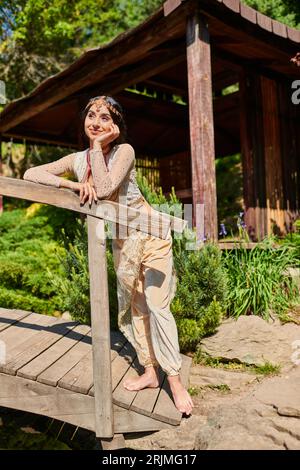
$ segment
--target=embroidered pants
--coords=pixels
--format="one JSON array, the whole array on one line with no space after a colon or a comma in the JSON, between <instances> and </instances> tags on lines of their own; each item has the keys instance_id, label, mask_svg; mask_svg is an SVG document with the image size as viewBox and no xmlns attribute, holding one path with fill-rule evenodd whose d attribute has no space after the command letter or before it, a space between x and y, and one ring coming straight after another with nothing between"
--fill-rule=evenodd
<instances>
[{"instance_id":1,"label":"embroidered pants","mask_svg":"<svg viewBox=\"0 0 300 470\"><path fill-rule=\"evenodd\" d=\"M173 316L170 310L170 304L175 294L174 285L174 276L177 281L173 265L172 238L170 231L166 240L147 234L143 243L143 249L141 257L138 278L131 296L130 304L131 308L131 329L134 344L140 364L145 367L159 364L167 375L178 375L181 367L181 359L179 348L177 327ZM125 282L126 270L120 271L118 267L124 243L124 239L115 238L113 244L114 258L118 281L121 285ZM122 330L126 336L126 331Z\"/></svg>"}]
</instances>

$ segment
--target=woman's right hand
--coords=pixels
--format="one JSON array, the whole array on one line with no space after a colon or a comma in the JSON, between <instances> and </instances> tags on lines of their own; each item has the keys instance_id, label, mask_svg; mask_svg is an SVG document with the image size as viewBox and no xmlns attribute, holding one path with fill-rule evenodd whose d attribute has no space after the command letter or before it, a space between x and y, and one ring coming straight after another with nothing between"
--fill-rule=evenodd
<instances>
[{"instance_id":1,"label":"woman's right hand","mask_svg":"<svg viewBox=\"0 0 300 470\"><path fill-rule=\"evenodd\" d=\"M93 198L96 203L97 201L97 195L94 186L92 186L89 182L81 183L77 182L73 182L72 186L72 190L79 191L80 199L80 204L84 204L88 198L89 202L89 205L91 205Z\"/></svg>"}]
</instances>

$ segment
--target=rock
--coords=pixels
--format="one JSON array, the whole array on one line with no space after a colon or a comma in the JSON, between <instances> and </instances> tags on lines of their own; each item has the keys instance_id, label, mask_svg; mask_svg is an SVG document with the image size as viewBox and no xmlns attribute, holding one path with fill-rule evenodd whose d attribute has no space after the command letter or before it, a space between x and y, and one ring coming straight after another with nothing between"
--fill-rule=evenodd
<instances>
[{"instance_id":1,"label":"rock","mask_svg":"<svg viewBox=\"0 0 300 470\"><path fill-rule=\"evenodd\" d=\"M277 320L268 322L257 316L240 316L238 320L230 319L222 323L218 329L216 334L201 341L201 350L211 356L230 361L237 361L255 365L262 365L268 362L277 365L293 367L293 363L291 357L293 353L293 342L300 339L300 326L293 323L287 323L283 325Z\"/></svg>"},{"instance_id":2,"label":"rock","mask_svg":"<svg viewBox=\"0 0 300 470\"><path fill-rule=\"evenodd\" d=\"M61 318L68 321L70 320L71 322L72 320L71 314L67 311L63 312L63 313Z\"/></svg>"},{"instance_id":3,"label":"rock","mask_svg":"<svg viewBox=\"0 0 300 470\"><path fill-rule=\"evenodd\" d=\"M279 449L300 450L300 401L299 386L300 382L299 369L296 366L290 374L283 377L267 379L245 398L236 400L233 404L220 405L208 415L206 425L199 430L196 440L196 449L203 450L266 450Z\"/></svg>"},{"instance_id":4,"label":"rock","mask_svg":"<svg viewBox=\"0 0 300 470\"><path fill-rule=\"evenodd\" d=\"M230 371L214 368L207 367L205 366L195 365L191 367L190 378L190 386L203 387L211 385L212 386L216 386L224 384L228 386L230 390L238 390L247 385L256 381L256 375L243 372Z\"/></svg>"},{"instance_id":5,"label":"rock","mask_svg":"<svg viewBox=\"0 0 300 470\"><path fill-rule=\"evenodd\" d=\"M198 429L202 427L205 422L205 418L200 416L192 416L187 419L183 419L180 425L173 428L165 429L158 432L152 433L142 437L137 437L130 435L125 436L126 442L126 447L129 448L141 450L191 450L195 448L195 442Z\"/></svg>"}]
</instances>

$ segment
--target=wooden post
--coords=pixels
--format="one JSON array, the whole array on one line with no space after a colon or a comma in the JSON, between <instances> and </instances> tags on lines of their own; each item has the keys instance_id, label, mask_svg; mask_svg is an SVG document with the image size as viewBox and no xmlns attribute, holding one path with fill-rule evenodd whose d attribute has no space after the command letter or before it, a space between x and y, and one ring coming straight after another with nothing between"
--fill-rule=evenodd
<instances>
[{"instance_id":1,"label":"wooden post","mask_svg":"<svg viewBox=\"0 0 300 470\"><path fill-rule=\"evenodd\" d=\"M204 236L208 239L217 240L218 236L217 209L215 161L213 115L213 104L211 70L210 41L208 27L204 18L200 14L197 9L187 20L187 59L189 106L190 131L192 174L193 208L194 220L196 224L197 242L202 241Z\"/></svg>"},{"instance_id":2,"label":"wooden post","mask_svg":"<svg viewBox=\"0 0 300 470\"><path fill-rule=\"evenodd\" d=\"M3 176L2 161L2 137L0 133L0 176ZM0 193L0 216L3 212L3 197Z\"/></svg>"},{"instance_id":3,"label":"wooden post","mask_svg":"<svg viewBox=\"0 0 300 470\"><path fill-rule=\"evenodd\" d=\"M262 94L262 100L264 139L264 154L266 182L266 201L267 235L274 233L278 235L283 235L285 231L284 217L285 213L284 208L283 182L282 167L282 148L279 109L277 81L261 76L260 79Z\"/></svg>"},{"instance_id":4,"label":"wooden post","mask_svg":"<svg viewBox=\"0 0 300 470\"><path fill-rule=\"evenodd\" d=\"M261 240L266 232L266 196L264 155L263 146L263 123L261 107L261 93L259 77L244 69L240 76L240 124L241 148L243 171L243 187L244 207L245 215L244 220L246 224L248 233L252 241L257 241Z\"/></svg>"},{"instance_id":5,"label":"wooden post","mask_svg":"<svg viewBox=\"0 0 300 470\"><path fill-rule=\"evenodd\" d=\"M114 434L113 418L112 390L110 344L110 328L108 287L106 253L106 243L104 223L103 219L98 219L92 216L87 216L88 228L88 248L90 283L91 315L92 331L93 363L94 390L95 402L95 426L96 436L102 438L112 438Z\"/></svg>"}]
</instances>

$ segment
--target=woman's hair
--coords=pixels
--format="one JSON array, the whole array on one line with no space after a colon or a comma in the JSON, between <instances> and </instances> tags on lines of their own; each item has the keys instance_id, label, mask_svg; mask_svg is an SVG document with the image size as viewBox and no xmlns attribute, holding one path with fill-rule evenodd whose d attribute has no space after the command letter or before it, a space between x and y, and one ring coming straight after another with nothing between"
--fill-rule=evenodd
<instances>
[{"instance_id":1,"label":"woman's hair","mask_svg":"<svg viewBox=\"0 0 300 470\"><path fill-rule=\"evenodd\" d=\"M113 145L121 144L126 142L127 138L127 128L124 117L124 112L122 107L119 102L112 97L100 95L95 97L90 98L85 108L81 111L80 115L81 119L81 131L84 143L88 143L88 139L85 133L84 128L84 122L87 115L91 107L96 100L103 100L107 106L114 123L118 125L120 132L119 137L110 143Z\"/></svg>"}]
</instances>

